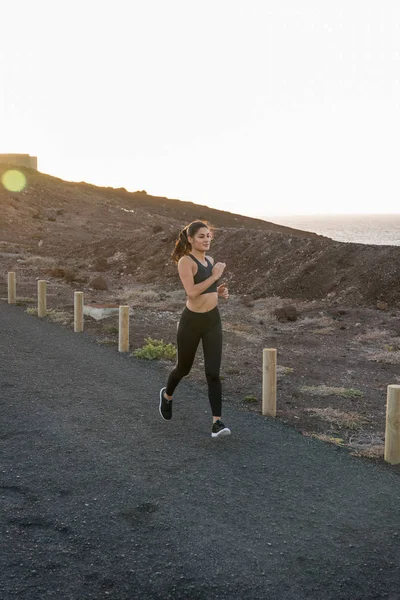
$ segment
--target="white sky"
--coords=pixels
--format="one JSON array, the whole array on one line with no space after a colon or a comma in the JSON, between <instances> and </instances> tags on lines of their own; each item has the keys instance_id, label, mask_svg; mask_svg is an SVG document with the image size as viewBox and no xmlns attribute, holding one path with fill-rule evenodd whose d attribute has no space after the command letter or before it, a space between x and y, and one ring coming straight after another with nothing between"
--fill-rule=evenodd
<instances>
[{"instance_id":1,"label":"white sky","mask_svg":"<svg viewBox=\"0 0 400 600\"><path fill-rule=\"evenodd\" d=\"M37 154L40 170L65 179L139 190L250 215L271 215L319 213L399 213L400 83L400 0L112 0L48 0L21 0L1 6L0 55L0 151Z\"/></svg>"}]
</instances>

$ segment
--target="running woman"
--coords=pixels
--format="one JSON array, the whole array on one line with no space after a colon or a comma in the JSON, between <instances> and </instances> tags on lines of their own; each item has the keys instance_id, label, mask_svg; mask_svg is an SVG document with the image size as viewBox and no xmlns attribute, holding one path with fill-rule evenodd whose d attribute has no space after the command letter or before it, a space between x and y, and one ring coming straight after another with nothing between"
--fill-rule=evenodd
<instances>
[{"instance_id":1,"label":"running woman","mask_svg":"<svg viewBox=\"0 0 400 600\"><path fill-rule=\"evenodd\" d=\"M226 264L219 262L214 265L214 259L205 254L209 251L212 235L209 225L201 221L193 221L181 231L171 256L178 265L178 272L187 296L187 302L180 319L177 334L178 356L177 364L170 374L166 386L160 390L159 411L164 420L172 419L172 400L174 391L181 379L189 374L201 339L204 355L205 371L208 387L208 393L213 419L211 434L213 438L229 435L232 431L221 421L222 397L220 371L222 348L222 328L218 304L218 296L227 299L229 295L227 286L223 283L217 286L217 281L222 277Z\"/></svg>"}]
</instances>

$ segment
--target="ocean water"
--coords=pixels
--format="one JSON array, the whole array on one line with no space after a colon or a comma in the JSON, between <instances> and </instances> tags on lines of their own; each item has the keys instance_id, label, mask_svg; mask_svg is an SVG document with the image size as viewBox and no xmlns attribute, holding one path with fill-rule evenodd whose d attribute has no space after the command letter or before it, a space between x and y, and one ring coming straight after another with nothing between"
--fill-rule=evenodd
<instances>
[{"instance_id":1,"label":"ocean water","mask_svg":"<svg viewBox=\"0 0 400 600\"><path fill-rule=\"evenodd\" d=\"M391 245L400 246L400 214L387 215L380 214L376 215L322 215L280 216L260 217L266 220L275 223L303 230L317 233L338 241L380 245Z\"/></svg>"}]
</instances>

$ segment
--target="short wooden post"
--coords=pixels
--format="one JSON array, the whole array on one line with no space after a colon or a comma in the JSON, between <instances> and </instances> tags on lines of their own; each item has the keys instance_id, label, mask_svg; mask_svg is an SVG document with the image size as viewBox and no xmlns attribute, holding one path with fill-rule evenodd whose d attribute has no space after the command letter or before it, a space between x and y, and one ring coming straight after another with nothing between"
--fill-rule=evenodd
<instances>
[{"instance_id":1,"label":"short wooden post","mask_svg":"<svg viewBox=\"0 0 400 600\"><path fill-rule=\"evenodd\" d=\"M129 306L120 306L119 309L119 352L129 352Z\"/></svg>"},{"instance_id":2,"label":"short wooden post","mask_svg":"<svg viewBox=\"0 0 400 600\"><path fill-rule=\"evenodd\" d=\"M387 388L387 399L386 422L385 445L384 460L392 464L396 464L400 463L400 385L389 385Z\"/></svg>"},{"instance_id":3,"label":"short wooden post","mask_svg":"<svg viewBox=\"0 0 400 600\"><path fill-rule=\"evenodd\" d=\"M45 317L47 313L46 285L46 281L44 280L38 280L38 317Z\"/></svg>"},{"instance_id":4,"label":"short wooden post","mask_svg":"<svg viewBox=\"0 0 400 600\"><path fill-rule=\"evenodd\" d=\"M277 351L276 349L267 348L263 350L263 368L262 391L262 415L276 417L276 385L277 377L276 373Z\"/></svg>"},{"instance_id":5,"label":"short wooden post","mask_svg":"<svg viewBox=\"0 0 400 600\"><path fill-rule=\"evenodd\" d=\"M74 332L82 332L84 327L83 322L83 304L84 306L83 297L83 292L76 291L74 294Z\"/></svg>"},{"instance_id":6,"label":"short wooden post","mask_svg":"<svg viewBox=\"0 0 400 600\"><path fill-rule=\"evenodd\" d=\"M15 272L9 272L8 275L8 303L11 304L15 304L16 302L16 276Z\"/></svg>"}]
</instances>

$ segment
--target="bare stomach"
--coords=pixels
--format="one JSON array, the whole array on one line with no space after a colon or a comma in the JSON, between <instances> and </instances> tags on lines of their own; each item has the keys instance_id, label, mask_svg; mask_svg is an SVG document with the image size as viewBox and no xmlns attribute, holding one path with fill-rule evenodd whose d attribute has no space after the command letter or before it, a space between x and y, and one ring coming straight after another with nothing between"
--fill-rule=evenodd
<instances>
[{"instance_id":1,"label":"bare stomach","mask_svg":"<svg viewBox=\"0 0 400 600\"><path fill-rule=\"evenodd\" d=\"M197 296L196 298L187 298L186 306L190 310L194 312L204 313L209 311L216 307L218 303L218 292L212 292Z\"/></svg>"}]
</instances>

